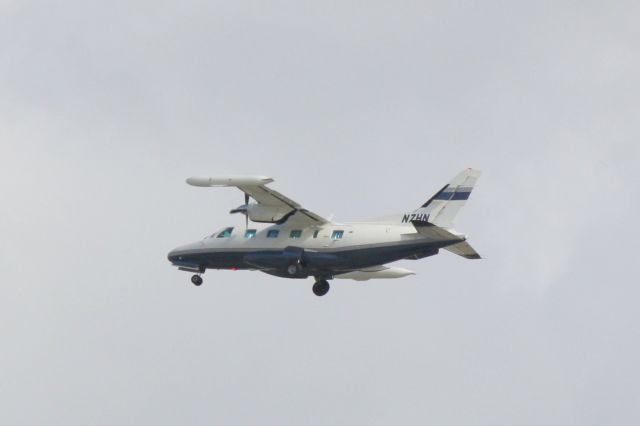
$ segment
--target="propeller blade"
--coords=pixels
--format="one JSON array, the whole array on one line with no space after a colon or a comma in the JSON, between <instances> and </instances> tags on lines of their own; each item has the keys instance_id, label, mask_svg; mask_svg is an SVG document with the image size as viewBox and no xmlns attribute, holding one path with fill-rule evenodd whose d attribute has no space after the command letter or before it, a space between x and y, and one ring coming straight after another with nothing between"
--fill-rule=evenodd
<instances>
[{"instance_id":1,"label":"propeller blade","mask_svg":"<svg viewBox=\"0 0 640 426\"><path fill-rule=\"evenodd\" d=\"M249 194L245 193L244 195L245 205L247 206L247 210L245 214L245 230L249 229L248 228L248 223L249 219L248 214L249 214L248 210L249 198Z\"/></svg>"}]
</instances>

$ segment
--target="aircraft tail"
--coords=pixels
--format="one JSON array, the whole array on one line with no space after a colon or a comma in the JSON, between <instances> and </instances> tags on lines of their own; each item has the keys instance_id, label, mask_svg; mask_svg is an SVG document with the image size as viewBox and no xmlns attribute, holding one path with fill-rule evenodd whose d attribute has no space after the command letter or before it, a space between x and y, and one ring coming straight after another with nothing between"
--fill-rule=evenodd
<instances>
[{"instance_id":1,"label":"aircraft tail","mask_svg":"<svg viewBox=\"0 0 640 426\"><path fill-rule=\"evenodd\" d=\"M475 250L466 240L466 236L461 234L453 233L454 231L445 229L426 221L411 221L418 233L425 238L437 242L446 242L449 244L442 247L444 249L450 251L450 252L468 259L481 259L481 257Z\"/></svg>"},{"instance_id":2,"label":"aircraft tail","mask_svg":"<svg viewBox=\"0 0 640 426\"><path fill-rule=\"evenodd\" d=\"M442 228L452 228L454 219L466 202L481 173L479 170L467 169L458 174L446 185L419 208L414 212L420 217L427 217L428 222Z\"/></svg>"},{"instance_id":3,"label":"aircraft tail","mask_svg":"<svg viewBox=\"0 0 640 426\"><path fill-rule=\"evenodd\" d=\"M443 248L453 253L468 259L481 259L481 257L469 243L465 241L457 243Z\"/></svg>"}]
</instances>

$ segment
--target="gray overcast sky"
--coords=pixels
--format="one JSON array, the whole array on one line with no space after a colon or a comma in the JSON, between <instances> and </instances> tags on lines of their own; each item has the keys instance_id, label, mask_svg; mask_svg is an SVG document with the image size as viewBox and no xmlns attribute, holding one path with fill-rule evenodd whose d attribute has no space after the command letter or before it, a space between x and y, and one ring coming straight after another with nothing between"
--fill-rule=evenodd
<instances>
[{"instance_id":1,"label":"gray overcast sky","mask_svg":"<svg viewBox=\"0 0 640 426\"><path fill-rule=\"evenodd\" d=\"M640 3L633 1L448 2L158 1L55 1L0 0L0 329L0 425L248 425L636 425L640 423L640 323L637 269L640 112ZM243 202L239 191L192 188L183 183L188 175L263 174L277 178L272 186L316 212L345 221L414 209L467 165L485 172L457 224L486 259L471 262L447 253L421 261L398 263L419 273L406 279L357 283L339 280L324 299L312 295L309 281L283 280L260 273L207 271L203 287L195 288L165 260L168 250L243 219L226 213Z\"/></svg>"}]
</instances>

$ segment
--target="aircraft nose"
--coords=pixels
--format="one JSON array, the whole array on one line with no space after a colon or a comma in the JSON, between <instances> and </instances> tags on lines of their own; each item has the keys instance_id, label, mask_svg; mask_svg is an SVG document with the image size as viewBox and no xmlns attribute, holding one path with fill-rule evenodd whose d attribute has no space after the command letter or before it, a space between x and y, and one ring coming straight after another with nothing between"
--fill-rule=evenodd
<instances>
[{"instance_id":1,"label":"aircraft nose","mask_svg":"<svg viewBox=\"0 0 640 426\"><path fill-rule=\"evenodd\" d=\"M178 260L178 256L177 251L175 248L174 250L170 251L167 256L168 260L172 263L174 263Z\"/></svg>"},{"instance_id":2,"label":"aircraft nose","mask_svg":"<svg viewBox=\"0 0 640 426\"><path fill-rule=\"evenodd\" d=\"M167 257L170 262L175 264L190 260L189 259L190 255L193 255L192 251L201 248L203 245L202 241L197 241L199 242L191 243L186 245L180 246L172 250L168 253Z\"/></svg>"}]
</instances>

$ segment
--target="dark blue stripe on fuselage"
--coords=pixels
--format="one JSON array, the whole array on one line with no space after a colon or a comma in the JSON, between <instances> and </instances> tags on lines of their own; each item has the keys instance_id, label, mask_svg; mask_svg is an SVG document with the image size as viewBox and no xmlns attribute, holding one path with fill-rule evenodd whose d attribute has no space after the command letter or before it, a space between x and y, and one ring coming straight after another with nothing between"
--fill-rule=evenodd
<instances>
[{"instance_id":1,"label":"dark blue stripe on fuselage","mask_svg":"<svg viewBox=\"0 0 640 426\"><path fill-rule=\"evenodd\" d=\"M471 192L467 192L454 192L456 193L448 192L442 192L438 194L433 198L436 200L448 200L452 201L457 200L467 200L469 197Z\"/></svg>"},{"instance_id":2,"label":"dark blue stripe on fuselage","mask_svg":"<svg viewBox=\"0 0 640 426\"><path fill-rule=\"evenodd\" d=\"M304 273L308 275L314 275L327 276L371 266L384 264L410 257L419 258L437 254L439 248L449 245L453 241L440 241L434 242L417 240L413 243L406 244L392 244L380 246L347 248L329 252L308 252L304 255L309 264L317 264L312 268ZM210 269L254 269L256 267L245 262L245 255L257 252L243 250L234 252L214 252L180 253L172 254L168 260L177 265L200 265ZM335 265L324 265L319 258L334 257ZM275 249L271 250L259 250L265 253L283 254L283 249ZM274 269L275 275L288 277L286 270L280 274ZM293 278L300 278L303 276L297 276Z\"/></svg>"}]
</instances>

